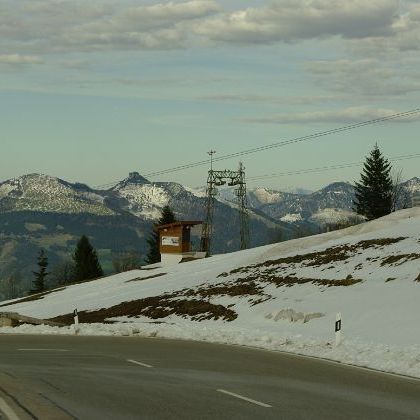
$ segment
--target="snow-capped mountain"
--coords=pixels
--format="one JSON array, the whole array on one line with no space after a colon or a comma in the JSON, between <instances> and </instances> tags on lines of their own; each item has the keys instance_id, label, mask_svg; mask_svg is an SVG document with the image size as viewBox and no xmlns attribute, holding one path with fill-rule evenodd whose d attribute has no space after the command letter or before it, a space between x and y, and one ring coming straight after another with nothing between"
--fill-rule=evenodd
<instances>
[{"instance_id":1,"label":"snow-capped mountain","mask_svg":"<svg viewBox=\"0 0 420 420\"><path fill-rule=\"evenodd\" d=\"M335 182L318 191L306 194L301 194L286 192L264 188L256 188L248 191L248 203L251 208L256 209L275 220L291 223L298 223L304 221L310 222L324 228L327 225L344 224L352 222L357 222L362 220L353 211L354 188L350 183L342 182ZM420 191L420 178L415 177L401 184L400 185L400 192L397 207L402 208L411 207L411 198L414 193ZM235 198L231 190L220 190L220 197L222 201L234 201Z\"/></svg>"},{"instance_id":2,"label":"snow-capped mountain","mask_svg":"<svg viewBox=\"0 0 420 420\"><path fill-rule=\"evenodd\" d=\"M98 215L112 215L115 213L104 204L104 197L82 184L72 184L62 180L50 176L37 174L29 174L0 183L0 213L20 211L34 211L71 214L86 213Z\"/></svg>"},{"instance_id":3,"label":"snow-capped mountain","mask_svg":"<svg viewBox=\"0 0 420 420\"><path fill-rule=\"evenodd\" d=\"M420 192L420 178L416 177L413 178L401 184L404 190L410 195Z\"/></svg>"},{"instance_id":4,"label":"snow-capped mountain","mask_svg":"<svg viewBox=\"0 0 420 420\"><path fill-rule=\"evenodd\" d=\"M180 218L187 217L204 218L205 188L190 188L174 182L151 182L136 172L131 172L129 176L108 190L95 190L86 185L77 183L72 184L60 179L45 175L31 174L9 180L0 184L0 214L29 211L33 212L67 214L90 214L98 216L110 216L125 214L130 214L144 221L152 221L157 219L163 206L169 204ZM248 191L248 200L249 208L256 211L260 218L266 216L265 225L273 227L273 221L292 223L308 221L322 225L329 221L336 222L341 217L346 219L354 216L353 210L354 188L351 184L343 182L335 182L318 191L308 194L299 194L264 188L256 188ZM420 178L413 178L400 185L401 192L400 207L409 207L411 195L420 190ZM232 205L235 201L234 189L220 189L217 198L222 211L232 210Z\"/></svg>"}]
</instances>

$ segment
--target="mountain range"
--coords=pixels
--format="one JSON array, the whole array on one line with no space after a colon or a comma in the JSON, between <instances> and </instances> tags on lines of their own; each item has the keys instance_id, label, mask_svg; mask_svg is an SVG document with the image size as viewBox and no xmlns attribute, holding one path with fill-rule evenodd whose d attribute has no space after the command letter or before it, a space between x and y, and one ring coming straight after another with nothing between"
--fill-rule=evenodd
<instances>
[{"instance_id":1,"label":"mountain range","mask_svg":"<svg viewBox=\"0 0 420 420\"><path fill-rule=\"evenodd\" d=\"M112 271L112 260L121 253L136 252L141 259L147 252L146 238L151 234L153 221L159 217L162 207L167 204L173 209L177 218L181 220L204 220L205 189L195 189L172 182L151 182L136 172L131 172L129 176L108 190L95 189L80 183L71 183L48 175L29 174L0 183L0 280L12 276L21 280L23 287L28 289L39 248L47 249L51 266L71 257L78 238L83 234L89 235L96 249L106 272ZM352 211L354 188L350 183L336 182L316 192L303 194L278 191L264 188L257 188L247 191L250 214L251 247L257 246L324 230L329 225L361 222ZM214 253L233 251L239 249L239 221L232 189L221 189L215 207ZM401 185L401 203L407 203L413 192L420 191L420 178L414 178ZM198 237L194 245L198 247Z\"/></svg>"}]
</instances>

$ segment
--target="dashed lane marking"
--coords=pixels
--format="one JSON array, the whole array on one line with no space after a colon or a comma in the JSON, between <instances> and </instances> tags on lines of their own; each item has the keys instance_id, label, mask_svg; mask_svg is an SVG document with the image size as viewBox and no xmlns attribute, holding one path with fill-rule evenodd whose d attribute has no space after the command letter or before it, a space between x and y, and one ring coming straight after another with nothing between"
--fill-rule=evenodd
<instances>
[{"instance_id":1,"label":"dashed lane marking","mask_svg":"<svg viewBox=\"0 0 420 420\"><path fill-rule=\"evenodd\" d=\"M249 398L238 394L227 391L223 389L217 389L217 393L218 392L237 398L248 402L265 408L271 408L272 406Z\"/></svg>"},{"instance_id":2,"label":"dashed lane marking","mask_svg":"<svg viewBox=\"0 0 420 420\"><path fill-rule=\"evenodd\" d=\"M65 349L47 348L19 348L18 351L45 351L62 352L67 352L70 350Z\"/></svg>"},{"instance_id":3,"label":"dashed lane marking","mask_svg":"<svg viewBox=\"0 0 420 420\"><path fill-rule=\"evenodd\" d=\"M153 368L154 367L145 363L140 362L135 360L129 359L127 359L127 362L142 366L143 367L149 368Z\"/></svg>"}]
</instances>

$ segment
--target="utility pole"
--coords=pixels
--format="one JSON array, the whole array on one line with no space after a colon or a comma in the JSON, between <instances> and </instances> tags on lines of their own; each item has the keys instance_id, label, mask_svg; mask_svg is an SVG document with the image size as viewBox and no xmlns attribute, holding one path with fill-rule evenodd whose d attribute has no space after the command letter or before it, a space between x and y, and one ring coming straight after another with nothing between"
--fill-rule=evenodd
<instances>
[{"instance_id":1,"label":"utility pole","mask_svg":"<svg viewBox=\"0 0 420 420\"><path fill-rule=\"evenodd\" d=\"M210 150L210 151L206 153L209 155L210 155L210 169L212 172L213 168L213 155L217 152L214 150Z\"/></svg>"}]
</instances>

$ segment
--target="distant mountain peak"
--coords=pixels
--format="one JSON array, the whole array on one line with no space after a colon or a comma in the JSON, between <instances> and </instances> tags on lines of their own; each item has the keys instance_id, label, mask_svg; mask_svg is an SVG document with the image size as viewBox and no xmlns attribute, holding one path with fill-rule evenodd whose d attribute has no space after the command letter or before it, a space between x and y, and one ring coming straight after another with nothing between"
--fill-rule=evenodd
<instances>
[{"instance_id":1,"label":"distant mountain peak","mask_svg":"<svg viewBox=\"0 0 420 420\"><path fill-rule=\"evenodd\" d=\"M414 177L410 179L402 183L402 184L407 191L408 193L412 194L417 192L420 191L420 178L416 177Z\"/></svg>"},{"instance_id":2,"label":"distant mountain peak","mask_svg":"<svg viewBox=\"0 0 420 420\"><path fill-rule=\"evenodd\" d=\"M129 173L128 177L123 180L116 185L113 189L120 189L130 185L138 185L151 184L149 183L151 182L144 177L138 172L134 171Z\"/></svg>"},{"instance_id":3,"label":"distant mountain peak","mask_svg":"<svg viewBox=\"0 0 420 420\"><path fill-rule=\"evenodd\" d=\"M127 180L129 180L131 182L136 182L149 183L149 181L141 175L140 176L139 172L133 171L134 172L130 172L128 177Z\"/></svg>"}]
</instances>

